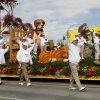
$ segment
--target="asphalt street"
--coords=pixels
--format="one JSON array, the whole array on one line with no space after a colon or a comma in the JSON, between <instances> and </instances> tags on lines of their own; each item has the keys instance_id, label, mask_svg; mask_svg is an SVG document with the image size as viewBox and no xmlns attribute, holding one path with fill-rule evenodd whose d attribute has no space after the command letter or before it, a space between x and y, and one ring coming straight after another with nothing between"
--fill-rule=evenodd
<instances>
[{"instance_id":1,"label":"asphalt street","mask_svg":"<svg viewBox=\"0 0 100 100\"><path fill-rule=\"evenodd\" d=\"M18 79L13 79L15 80L9 79L10 80L3 79L3 83L4 84L0 85L0 100L100 100L100 81L96 81L95 83L92 81L89 82L85 81L86 82L82 81L81 80L82 85L86 86L86 90L85 90L81 92L80 93L77 87L75 83L74 85L77 89L75 90L69 90L68 87L69 79L68 81L66 80L61 80L57 81L53 80L36 80L32 79L31 82L32 82L32 86L27 87L25 82L23 86L19 85L18 82L19 82Z\"/></svg>"}]
</instances>

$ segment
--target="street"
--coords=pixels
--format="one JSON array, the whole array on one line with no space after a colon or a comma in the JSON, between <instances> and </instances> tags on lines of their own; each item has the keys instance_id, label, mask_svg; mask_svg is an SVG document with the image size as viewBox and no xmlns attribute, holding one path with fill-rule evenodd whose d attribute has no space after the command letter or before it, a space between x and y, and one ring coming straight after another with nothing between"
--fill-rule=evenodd
<instances>
[{"instance_id":1,"label":"street","mask_svg":"<svg viewBox=\"0 0 100 100\"><path fill-rule=\"evenodd\" d=\"M77 89L78 90L69 90L68 87L68 82L52 82L48 81L50 82L36 81L32 81L32 86L27 87L26 84L26 83L22 86L17 83L20 81L16 80L3 80L3 84L1 85L0 86L0 100L100 100L100 85L98 84L90 84L92 83L86 84L81 84L87 87L86 90L85 90L81 92L80 93L77 87L75 83L74 85Z\"/></svg>"}]
</instances>

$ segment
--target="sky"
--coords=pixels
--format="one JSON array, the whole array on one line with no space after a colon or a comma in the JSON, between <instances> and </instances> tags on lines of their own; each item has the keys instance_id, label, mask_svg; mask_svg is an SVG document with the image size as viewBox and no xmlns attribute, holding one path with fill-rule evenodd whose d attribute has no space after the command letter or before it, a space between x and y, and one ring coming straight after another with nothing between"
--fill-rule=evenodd
<instances>
[{"instance_id":1,"label":"sky","mask_svg":"<svg viewBox=\"0 0 100 100\"><path fill-rule=\"evenodd\" d=\"M58 40L63 39L63 35L65 35L67 30L69 29L69 27L75 24L78 24L70 28L70 30L74 29L78 29L79 26L84 23L87 23L88 27L100 26L100 0L17 0L19 4L14 9L14 16L16 17L20 17L25 23L28 22L32 24L35 29L33 22L34 24L34 20L39 19L43 19L45 21L46 25L45 27L44 25L44 33L46 37L49 40L53 40L55 44L56 42L57 44Z\"/></svg>"}]
</instances>

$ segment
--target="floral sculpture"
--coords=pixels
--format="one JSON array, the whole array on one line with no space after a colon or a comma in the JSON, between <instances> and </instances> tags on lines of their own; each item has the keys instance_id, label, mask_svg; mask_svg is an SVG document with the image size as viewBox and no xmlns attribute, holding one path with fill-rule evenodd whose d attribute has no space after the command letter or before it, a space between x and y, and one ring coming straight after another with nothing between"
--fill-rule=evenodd
<instances>
[{"instance_id":1,"label":"floral sculpture","mask_svg":"<svg viewBox=\"0 0 100 100\"><path fill-rule=\"evenodd\" d=\"M57 61L65 61L63 60L68 58L68 48L66 46L62 46L61 49L48 51L43 51L45 52L40 53L38 63L44 64L47 63Z\"/></svg>"}]
</instances>

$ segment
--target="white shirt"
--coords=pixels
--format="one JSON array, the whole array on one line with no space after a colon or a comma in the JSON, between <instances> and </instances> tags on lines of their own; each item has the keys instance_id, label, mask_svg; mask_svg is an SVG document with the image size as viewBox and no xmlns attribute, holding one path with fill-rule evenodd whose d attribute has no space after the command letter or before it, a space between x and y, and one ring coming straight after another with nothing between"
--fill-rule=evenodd
<instances>
[{"instance_id":1,"label":"white shirt","mask_svg":"<svg viewBox=\"0 0 100 100\"><path fill-rule=\"evenodd\" d=\"M0 39L0 48L2 48L4 44L4 40L2 39Z\"/></svg>"},{"instance_id":2,"label":"white shirt","mask_svg":"<svg viewBox=\"0 0 100 100\"><path fill-rule=\"evenodd\" d=\"M44 39L46 38L40 37L40 33L38 36L40 38L41 42L42 43L39 45L43 46L47 44L44 43L48 42Z\"/></svg>"},{"instance_id":3,"label":"white shirt","mask_svg":"<svg viewBox=\"0 0 100 100\"><path fill-rule=\"evenodd\" d=\"M8 45L6 49L0 49L0 64L4 64L5 63L5 59L4 54L8 51L9 47Z\"/></svg>"},{"instance_id":4,"label":"white shirt","mask_svg":"<svg viewBox=\"0 0 100 100\"><path fill-rule=\"evenodd\" d=\"M85 37L79 37L81 38L77 37L75 38L78 39L78 46L84 46L84 43L87 43L85 39L83 38Z\"/></svg>"},{"instance_id":5,"label":"white shirt","mask_svg":"<svg viewBox=\"0 0 100 100\"><path fill-rule=\"evenodd\" d=\"M29 48L28 47L25 51L23 48L18 51L17 56L17 60L20 62L28 63L33 64L31 55L30 54L30 53L34 47L35 43Z\"/></svg>"},{"instance_id":6,"label":"white shirt","mask_svg":"<svg viewBox=\"0 0 100 100\"><path fill-rule=\"evenodd\" d=\"M93 36L94 44L99 44L100 41L99 36L98 38L95 34L95 32L93 32Z\"/></svg>"},{"instance_id":7,"label":"white shirt","mask_svg":"<svg viewBox=\"0 0 100 100\"><path fill-rule=\"evenodd\" d=\"M69 50L69 58L68 56L69 62L71 62L77 64L80 62L81 57L80 56L80 52L79 54L80 50L78 44L77 46L73 44L70 44L68 38L66 38L66 45L68 46Z\"/></svg>"}]
</instances>

